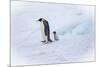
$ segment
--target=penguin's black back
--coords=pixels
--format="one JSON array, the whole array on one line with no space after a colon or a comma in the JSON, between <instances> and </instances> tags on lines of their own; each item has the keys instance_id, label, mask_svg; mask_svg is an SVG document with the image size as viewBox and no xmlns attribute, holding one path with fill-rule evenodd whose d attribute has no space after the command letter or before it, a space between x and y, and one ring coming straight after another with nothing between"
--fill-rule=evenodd
<instances>
[{"instance_id":1,"label":"penguin's black back","mask_svg":"<svg viewBox=\"0 0 100 67\"><path fill-rule=\"evenodd\" d=\"M50 34L49 25L47 20L44 20L43 22L45 29L44 27L45 35L48 36Z\"/></svg>"}]
</instances>

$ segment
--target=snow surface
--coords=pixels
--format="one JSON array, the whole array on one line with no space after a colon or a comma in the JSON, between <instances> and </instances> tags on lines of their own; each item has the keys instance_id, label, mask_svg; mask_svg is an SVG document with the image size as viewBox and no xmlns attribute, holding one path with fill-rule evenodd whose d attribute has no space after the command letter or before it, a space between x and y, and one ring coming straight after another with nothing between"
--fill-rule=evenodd
<instances>
[{"instance_id":1,"label":"snow surface","mask_svg":"<svg viewBox=\"0 0 100 67\"><path fill-rule=\"evenodd\" d=\"M13 1L11 3L11 63L13 66L20 65L28 65L47 64L52 64L61 63L78 62L91 61L95 61L95 11L94 13L95 8L94 6L78 5L72 5L60 4L56 4L50 3L52 4L45 3L31 2ZM59 37L59 40L45 45L41 43L42 38L40 30L40 22L39 22L36 20L42 17L45 18L49 22L51 33L51 39L54 40L53 37L53 31L56 31Z\"/></svg>"}]
</instances>

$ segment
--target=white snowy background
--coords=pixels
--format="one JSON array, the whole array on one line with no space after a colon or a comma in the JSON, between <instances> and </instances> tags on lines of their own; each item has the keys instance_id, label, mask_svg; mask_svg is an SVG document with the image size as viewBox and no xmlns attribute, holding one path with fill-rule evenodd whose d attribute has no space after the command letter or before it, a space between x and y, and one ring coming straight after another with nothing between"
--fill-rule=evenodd
<instances>
[{"instance_id":1,"label":"white snowy background","mask_svg":"<svg viewBox=\"0 0 100 67\"><path fill-rule=\"evenodd\" d=\"M30 2L16 1L12 1L11 4L11 63L13 66L20 65L29 65L48 64L65 63L76 62L95 61L95 11L94 13L95 8L94 6L84 5L80 5L62 4L46 3ZM57 33L59 37L59 41L55 41L52 43L47 44L45 45L41 43L42 38L40 28L40 22L37 22L37 18L38 19L42 17L44 18L49 22L51 34L51 39L54 40L52 32L55 30Z\"/></svg>"}]
</instances>

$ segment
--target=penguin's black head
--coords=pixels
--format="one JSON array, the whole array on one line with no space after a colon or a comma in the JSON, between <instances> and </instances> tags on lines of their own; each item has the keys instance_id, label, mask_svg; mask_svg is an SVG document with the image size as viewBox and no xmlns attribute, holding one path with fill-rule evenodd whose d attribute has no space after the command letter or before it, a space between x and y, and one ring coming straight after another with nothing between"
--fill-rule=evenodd
<instances>
[{"instance_id":1,"label":"penguin's black head","mask_svg":"<svg viewBox=\"0 0 100 67\"><path fill-rule=\"evenodd\" d=\"M39 19L37 20L41 22L43 18L41 18Z\"/></svg>"}]
</instances>

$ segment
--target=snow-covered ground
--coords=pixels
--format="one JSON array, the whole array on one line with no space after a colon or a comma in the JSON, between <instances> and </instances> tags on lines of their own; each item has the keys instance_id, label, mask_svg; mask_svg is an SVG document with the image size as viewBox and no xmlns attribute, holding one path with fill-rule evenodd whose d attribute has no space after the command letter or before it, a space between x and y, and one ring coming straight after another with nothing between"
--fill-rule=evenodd
<instances>
[{"instance_id":1,"label":"snow-covered ground","mask_svg":"<svg viewBox=\"0 0 100 67\"><path fill-rule=\"evenodd\" d=\"M52 4L45 3L31 2L13 1L11 3L11 63L13 66L20 65L29 65L46 64L50 64L63 63L76 62L95 61L95 11L94 13L95 8L94 6L82 5L58 4L50 3ZM45 18L49 22L51 33L51 39L54 41L52 32L55 30L57 33L59 37L59 40L45 45L41 43L42 38L40 30L40 22L37 22L37 18L38 19L42 17Z\"/></svg>"}]
</instances>

